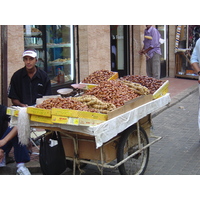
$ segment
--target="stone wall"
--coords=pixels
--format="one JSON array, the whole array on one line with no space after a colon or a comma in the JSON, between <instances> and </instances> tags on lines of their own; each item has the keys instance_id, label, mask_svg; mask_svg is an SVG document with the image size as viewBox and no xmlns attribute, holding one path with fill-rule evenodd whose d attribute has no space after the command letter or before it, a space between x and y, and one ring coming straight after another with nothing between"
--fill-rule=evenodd
<instances>
[{"instance_id":1,"label":"stone wall","mask_svg":"<svg viewBox=\"0 0 200 200\"><path fill-rule=\"evenodd\" d=\"M9 85L11 76L16 70L22 67L23 67L22 54L24 50L24 41L23 26L21 25L8 25L7 28L7 73L8 71L7 78L7 85ZM9 98L8 101L8 105L10 105L11 104ZM0 96L2 93L1 91ZM1 68L2 70L2 65ZM3 94L6 95L8 94Z\"/></svg>"},{"instance_id":2,"label":"stone wall","mask_svg":"<svg viewBox=\"0 0 200 200\"><path fill-rule=\"evenodd\" d=\"M169 26L169 52L168 56L169 60L169 77L175 77L176 72L175 59L175 45L176 31L176 27L175 25L173 26Z\"/></svg>"},{"instance_id":3,"label":"stone wall","mask_svg":"<svg viewBox=\"0 0 200 200\"><path fill-rule=\"evenodd\" d=\"M144 33L145 25L134 25L133 30L133 49L134 47L133 54L133 60L134 60L133 65L134 73L132 74L141 75L146 75L146 59L144 55L140 55L139 52L143 47Z\"/></svg>"},{"instance_id":4,"label":"stone wall","mask_svg":"<svg viewBox=\"0 0 200 200\"><path fill-rule=\"evenodd\" d=\"M87 76L93 72L100 69L106 69L110 70L110 26L108 25L90 25L88 26L84 25L80 25L79 28L79 46L80 76L80 80L82 80Z\"/></svg>"}]
</instances>

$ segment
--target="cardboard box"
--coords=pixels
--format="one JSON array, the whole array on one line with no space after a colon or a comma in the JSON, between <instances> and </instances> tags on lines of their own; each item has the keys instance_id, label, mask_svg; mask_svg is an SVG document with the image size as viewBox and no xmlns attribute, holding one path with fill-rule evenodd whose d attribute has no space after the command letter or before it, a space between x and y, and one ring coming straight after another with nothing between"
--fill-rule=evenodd
<instances>
[{"instance_id":1,"label":"cardboard box","mask_svg":"<svg viewBox=\"0 0 200 200\"><path fill-rule=\"evenodd\" d=\"M85 83L87 84L83 83L86 85L85 89L88 90L93 88L97 86L97 84L89 84Z\"/></svg>"},{"instance_id":2,"label":"cardboard box","mask_svg":"<svg viewBox=\"0 0 200 200\"><path fill-rule=\"evenodd\" d=\"M74 125L79 125L79 118L75 118L69 117L68 122L67 124Z\"/></svg>"},{"instance_id":3,"label":"cardboard box","mask_svg":"<svg viewBox=\"0 0 200 200\"><path fill-rule=\"evenodd\" d=\"M110 78L107 80L115 80L119 78L118 72L114 72L114 75Z\"/></svg>"},{"instance_id":4,"label":"cardboard box","mask_svg":"<svg viewBox=\"0 0 200 200\"><path fill-rule=\"evenodd\" d=\"M97 125L124 113L133 109L152 100L153 99L153 95L151 94L149 95L144 95L136 98L127 102L123 106L112 111L107 114L96 113L92 112L74 110L66 109L62 109L52 108L52 122L55 123L67 124L78 125L89 126L93 126Z\"/></svg>"},{"instance_id":5,"label":"cardboard box","mask_svg":"<svg viewBox=\"0 0 200 200\"><path fill-rule=\"evenodd\" d=\"M67 117L63 116L59 116L53 115L52 118L52 122L55 123L64 124L79 125L79 119L77 118Z\"/></svg>"},{"instance_id":6,"label":"cardboard box","mask_svg":"<svg viewBox=\"0 0 200 200\"><path fill-rule=\"evenodd\" d=\"M143 95L136 98L125 103L124 106L121 107L112 111L107 114L108 118L108 120L113 118L124 113L129 111L137 107L149 102L153 100L153 95L151 94L149 95Z\"/></svg>"},{"instance_id":7,"label":"cardboard box","mask_svg":"<svg viewBox=\"0 0 200 200\"><path fill-rule=\"evenodd\" d=\"M108 119L107 114L98 113L92 112L83 111L79 111L78 114L78 118L82 118L91 119L105 121Z\"/></svg>"},{"instance_id":8,"label":"cardboard box","mask_svg":"<svg viewBox=\"0 0 200 200\"><path fill-rule=\"evenodd\" d=\"M103 120L88 119L86 118L79 118L79 125L86 126L95 126L100 124L104 122Z\"/></svg>"},{"instance_id":9,"label":"cardboard box","mask_svg":"<svg viewBox=\"0 0 200 200\"><path fill-rule=\"evenodd\" d=\"M105 121L99 120L90 119L84 118L75 118L71 117L59 116L53 115L52 118L52 123L65 124L75 125L90 126L95 126L103 122Z\"/></svg>"},{"instance_id":10,"label":"cardboard box","mask_svg":"<svg viewBox=\"0 0 200 200\"><path fill-rule=\"evenodd\" d=\"M78 117L78 112L80 111L76 110L68 109L52 108L52 115L62 116L71 117Z\"/></svg>"},{"instance_id":11,"label":"cardboard box","mask_svg":"<svg viewBox=\"0 0 200 200\"><path fill-rule=\"evenodd\" d=\"M31 107L28 107L28 113L31 114L31 120L34 121L45 123L54 124L52 123L67 124L75 125L90 126L95 126L106 121L124 113L133 109L152 100L153 99L153 95L151 94L149 95L144 95L136 98L127 102L121 107L112 111L107 114L96 113L92 112L82 111L77 110L65 109L52 108L52 110L48 110Z\"/></svg>"},{"instance_id":12,"label":"cardboard box","mask_svg":"<svg viewBox=\"0 0 200 200\"><path fill-rule=\"evenodd\" d=\"M52 115L52 123L66 124L68 123L69 119L69 117L61 116L56 116Z\"/></svg>"},{"instance_id":13,"label":"cardboard box","mask_svg":"<svg viewBox=\"0 0 200 200\"><path fill-rule=\"evenodd\" d=\"M107 115L105 114L91 112L75 110L68 109L64 109L52 108L52 115L57 116L73 117L78 118L83 118L99 120L106 121L107 119Z\"/></svg>"},{"instance_id":14,"label":"cardboard box","mask_svg":"<svg viewBox=\"0 0 200 200\"><path fill-rule=\"evenodd\" d=\"M140 126L144 129L147 134L148 137L152 136L151 135L152 120L152 117L150 113L149 115L148 115L141 119L139 121Z\"/></svg>"},{"instance_id":15,"label":"cardboard box","mask_svg":"<svg viewBox=\"0 0 200 200\"><path fill-rule=\"evenodd\" d=\"M94 137L87 137L79 135L77 135L78 139L78 153L79 159L86 159L99 161L101 158L100 148L96 149L96 145ZM103 154L104 162L108 163L115 159L116 159L117 147L117 141L119 140L115 140L115 141L104 144L103 149ZM71 138L63 137L62 136L62 141L65 153L66 156L69 157L73 158L74 156L74 147L73 142Z\"/></svg>"},{"instance_id":16,"label":"cardboard box","mask_svg":"<svg viewBox=\"0 0 200 200\"><path fill-rule=\"evenodd\" d=\"M30 118L31 121L41 122L42 123L53 124L52 119L51 117L48 117L36 115L31 115Z\"/></svg>"},{"instance_id":17,"label":"cardboard box","mask_svg":"<svg viewBox=\"0 0 200 200\"><path fill-rule=\"evenodd\" d=\"M92 88L97 86L97 84L84 83L83 84L87 85L86 86L85 90L86 89L87 90L92 89ZM114 72L114 75L107 80L115 80L119 78L118 72ZM79 82L81 83L83 82Z\"/></svg>"},{"instance_id":18,"label":"cardboard box","mask_svg":"<svg viewBox=\"0 0 200 200\"><path fill-rule=\"evenodd\" d=\"M168 90L169 86L169 81L168 80L166 81L165 82L155 93L154 91L153 98L156 99L160 97L163 96L170 91Z\"/></svg>"},{"instance_id":19,"label":"cardboard box","mask_svg":"<svg viewBox=\"0 0 200 200\"><path fill-rule=\"evenodd\" d=\"M186 70L186 74L194 74L194 70Z\"/></svg>"},{"instance_id":20,"label":"cardboard box","mask_svg":"<svg viewBox=\"0 0 200 200\"><path fill-rule=\"evenodd\" d=\"M27 110L28 115L29 114L41 116L51 117L51 110L38 108L34 107L28 107Z\"/></svg>"},{"instance_id":21,"label":"cardboard box","mask_svg":"<svg viewBox=\"0 0 200 200\"><path fill-rule=\"evenodd\" d=\"M6 111L6 114L12 116L18 117L19 113L19 110L16 108L12 107L8 107Z\"/></svg>"}]
</instances>

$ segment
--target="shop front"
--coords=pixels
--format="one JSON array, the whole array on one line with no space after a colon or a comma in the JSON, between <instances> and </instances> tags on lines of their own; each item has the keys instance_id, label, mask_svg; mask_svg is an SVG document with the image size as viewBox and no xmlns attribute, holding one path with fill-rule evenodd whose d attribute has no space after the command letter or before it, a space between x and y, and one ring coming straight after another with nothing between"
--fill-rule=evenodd
<instances>
[{"instance_id":1,"label":"shop front","mask_svg":"<svg viewBox=\"0 0 200 200\"><path fill-rule=\"evenodd\" d=\"M199 39L200 35L200 25L177 25L176 28L176 41L175 45L176 67L176 77L182 78L197 79L198 79L198 75L194 73L193 69L191 68L190 59L197 40Z\"/></svg>"},{"instance_id":2,"label":"shop front","mask_svg":"<svg viewBox=\"0 0 200 200\"><path fill-rule=\"evenodd\" d=\"M3 97L6 97L6 91L12 75L15 71L24 66L22 58L22 52L26 49L30 49L34 48L38 54L38 67L46 71L51 81L53 94L57 94L57 90L61 88L66 88L70 87L72 83L77 83L82 81L88 75L97 70L104 69L118 72L119 76L131 75L133 74L146 75L146 62L145 57L138 55L143 45L144 33L145 25L23 25L7 25L7 36L1 34L1 45L6 43L7 51L4 51L2 46L1 49L1 56L5 62L1 64L1 83L2 80L8 84L2 84L1 91L1 102L5 103L5 99L3 102ZM173 59L168 52L174 48L174 42L170 47L170 38L168 43L162 45L163 56L161 68L162 77L168 76L169 72L174 70L174 63L168 71L168 66L170 62L173 63ZM157 26L161 34L166 40L175 29L170 26ZM173 41L175 40L172 33L172 35ZM10 103L8 100L8 106Z\"/></svg>"},{"instance_id":3,"label":"shop front","mask_svg":"<svg viewBox=\"0 0 200 200\"><path fill-rule=\"evenodd\" d=\"M160 33L161 35L162 40L163 38L163 44L161 44L161 53L162 51L161 60L161 66L160 73L161 71L160 76L161 78L166 77L168 73L168 59L167 55L168 49L168 25L157 25L156 27Z\"/></svg>"},{"instance_id":4,"label":"shop front","mask_svg":"<svg viewBox=\"0 0 200 200\"><path fill-rule=\"evenodd\" d=\"M75 80L74 44L74 29L72 25L24 25L24 49L30 49L34 48L37 52L38 58L37 66L47 72L51 82L53 93L55 93L57 89L61 87L65 87L69 84L74 82Z\"/></svg>"},{"instance_id":5,"label":"shop front","mask_svg":"<svg viewBox=\"0 0 200 200\"><path fill-rule=\"evenodd\" d=\"M123 76L129 74L130 74L130 50L130 30L129 32L130 27L126 25L112 25L110 26L111 42L111 70L114 71L118 72L119 76Z\"/></svg>"}]
</instances>

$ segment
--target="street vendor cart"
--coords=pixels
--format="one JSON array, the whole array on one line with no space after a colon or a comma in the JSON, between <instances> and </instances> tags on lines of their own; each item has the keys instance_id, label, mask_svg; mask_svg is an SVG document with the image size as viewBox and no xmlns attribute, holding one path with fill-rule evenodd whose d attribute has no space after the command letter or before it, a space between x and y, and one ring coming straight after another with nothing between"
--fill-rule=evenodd
<instances>
[{"instance_id":1,"label":"street vendor cart","mask_svg":"<svg viewBox=\"0 0 200 200\"><path fill-rule=\"evenodd\" d=\"M152 124L151 121L151 115L171 102L169 92L159 98L150 101L126 112L121 114L95 126L89 126L65 124L53 123L55 124L49 124L41 122L30 121L30 127L41 128L60 132L61 134L66 157L69 167L73 169L73 174L75 174L78 168L82 173L81 167L86 164L96 165L102 174L104 168L114 169L118 167L120 174L144 174L149 160L149 147L153 144L161 139L161 137L153 135L151 131ZM12 121L13 125L17 125L17 117L12 116Z\"/></svg>"},{"instance_id":2,"label":"street vendor cart","mask_svg":"<svg viewBox=\"0 0 200 200\"><path fill-rule=\"evenodd\" d=\"M170 96L168 92L168 88L169 82L154 79L150 77L129 75L118 79L118 74L115 72L110 72L106 70L101 70L93 73L83 80L83 84L78 84L78 88L84 86L86 90L83 95L77 94L81 97L70 98L51 98L44 100L46 97L37 100L42 102L33 107L27 107L27 116L23 115L24 119L22 117L22 110L24 115L24 109L20 109L17 117L12 111L12 124L16 126L20 120L22 123L18 127L19 140L24 140L25 136L21 137L25 132L27 126L31 127L47 129L51 131L58 131L61 135L65 154L68 166L73 169L73 175L78 168L81 173L83 165L88 164L97 166L102 175L104 167L112 169L118 168L121 174L144 174L146 168L148 163L149 155L149 147L153 144L161 139L161 137L154 136L151 132L152 123L151 114L170 103ZM31 119L27 121L28 125L25 123L26 119ZM102 109L107 108L106 112ZM76 83L73 87L77 87Z\"/></svg>"}]
</instances>

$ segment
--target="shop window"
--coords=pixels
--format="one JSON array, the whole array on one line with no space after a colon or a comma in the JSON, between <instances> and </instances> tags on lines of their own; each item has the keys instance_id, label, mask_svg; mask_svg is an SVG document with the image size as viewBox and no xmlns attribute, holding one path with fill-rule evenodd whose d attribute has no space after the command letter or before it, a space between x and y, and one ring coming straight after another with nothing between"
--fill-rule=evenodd
<instances>
[{"instance_id":1,"label":"shop window","mask_svg":"<svg viewBox=\"0 0 200 200\"><path fill-rule=\"evenodd\" d=\"M30 49L34 48L38 54L38 59L37 66L47 72L51 81L52 87L57 87L55 88L63 87L63 85L69 84L73 82L75 78L74 54L74 50L73 45L74 45L73 32L73 26L69 25L42 25L44 26L38 25L24 25L24 39L25 49Z\"/></svg>"},{"instance_id":2,"label":"shop window","mask_svg":"<svg viewBox=\"0 0 200 200\"><path fill-rule=\"evenodd\" d=\"M196 42L200 37L200 25L189 25L188 28L188 46L191 50L191 54L195 46Z\"/></svg>"},{"instance_id":3,"label":"shop window","mask_svg":"<svg viewBox=\"0 0 200 200\"><path fill-rule=\"evenodd\" d=\"M167 39L168 31L168 26L166 25L156 25L156 27L160 33L161 34L161 38L164 39L164 43L160 45L162 55L161 56L161 66L160 73L161 71L160 78L166 77L167 76L168 66L167 67L168 63L167 53L168 51L168 37Z\"/></svg>"},{"instance_id":4,"label":"shop window","mask_svg":"<svg viewBox=\"0 0 200 200\"><path fill-rule=\"evenodd\" d=\"M175 51L176 65L176 77L198 79L198 75L194 73L194 72L191 66L190 61L191 56L197 40L200 38L200 25L177 25L176 30L177 28L176 35L176 39L175 43L176 47Z\"/></svg>"}]
</instances>

